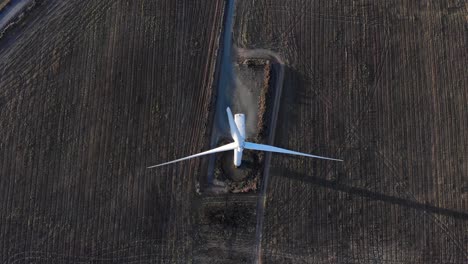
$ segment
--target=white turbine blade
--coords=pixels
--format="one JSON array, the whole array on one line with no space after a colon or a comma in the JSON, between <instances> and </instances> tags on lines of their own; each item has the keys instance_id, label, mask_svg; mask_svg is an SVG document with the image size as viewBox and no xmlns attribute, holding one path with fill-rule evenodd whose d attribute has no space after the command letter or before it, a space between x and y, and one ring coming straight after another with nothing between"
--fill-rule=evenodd
<instances>
[{"instance_id":1,"label":"white turbine blade","mask_svg":"<svg viewBox=\"0 0 468 264\"><path fill-rule=\"evenodd\" d=\"M240 142L241 137L236 124L235 124L233 116L231 111L229 107L228 106L226 110L227 112L230 129L231 135L233 139L237 142Z\"/></svg>"},{"instance_id":2,"label":"white turbine blade","mask_svg":"<svg viewBox=\"0 0 468 264\"><path fill-rule=\"evenodd\" d=\"M238 147L238 144L235 142L233 142L207 151L196 154L186 157L175 160L168 162L148 167L146 168L152 168L161 166L177 162L193 158L197 157L214 153L222 152L230 150L232 150Z\"/></svg>"},{"instance_id":3,"label":"white turbine blade","mask_svg":"<svg viewBox=\"0 0 468 264\"><path fill-rule=\"evenodd\" d=\"M287 154L304 156L314 158L329 160L338 161L343 161L343 160L325 157L313 155L308 154L289 150L276 147L268 145L252 143L250 142L245 142L244 148L246 149L273 152Z\"/></svg>"}]
</instances>

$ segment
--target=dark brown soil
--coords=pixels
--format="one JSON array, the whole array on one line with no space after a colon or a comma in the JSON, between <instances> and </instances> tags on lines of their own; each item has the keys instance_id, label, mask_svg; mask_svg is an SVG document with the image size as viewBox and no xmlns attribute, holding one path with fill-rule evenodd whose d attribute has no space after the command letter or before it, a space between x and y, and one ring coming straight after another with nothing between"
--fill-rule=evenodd
<instances>
[{"instance_id":1,"label":"dark brown soil","mask_svg":"<svg viewBox=\"0 0 468 264\"><path fill-rule=\"evenodd\" d=\"M197 219L194 230L194 262L197 263L252 263L253 255L253 249L255 245L255 220L256 216L255 211L256 196L232 194L227 196L204 196L198 199L199 206L195 212Z\"/></svg>"},{"instance_id":2,"label":"dark brown soil","mask_svg":"<svg viewBox=\"0 0 468 264\"><path fill-rule=\"evenodd\" d=\"M186 263L193 259L192 209L202 158L148 171L147 166L200 151L207 147L208 110L211 103L212 81L224 4L219 0L195 2L182 0L152 1L147 0L125 1L59 1L44 1L0 42L0 263L102 263Z\"/></svg>"},{"instance_id":3,"label":"dark brown soil","mask_svg":"<svg viewBox=\"0 0 468 264\"><path fill-rule=\"evenodd\" d=\"M233 164L233 151L223 153L220 157L221 166L223 174L227 179L235 182L239 182L245 180L249 176L249 172L257 166L258 166L258 157L256 157L250 152L244 152L241 166L237 167Z\"/></svg>"},{"instance_id":4,"label":"dark brown soil","mask_svg":"<svg viewBox=\"0 0 468 264\"><path fill-rule=\"evenodd\" d=\"M280 54L287 65L274 145L344 159L344 163L339 163L278 155L272 157L263 233L261 258L264 263L466 263L468 259L468 196L466 190L468 175L468 77L466 73L468 42L466 32L468 3L464 1L379 1L371 0L347 1L245 0L238 3L235 30L237 47L270 49Z\"/></svg>"},{"instance_id":5,"label":"dark brown soil","mask_svg":"<svg viewBox=\"0 0 468 264\"><path fill-rule=\"evenodd\" d=\"M317 0L236 0L235 44L239 47L269 49L279 53L287 65L277 126L272 129L267 121L258 126L276 130L275 145L345 159L344 164L274 154L271 163L264 218L257 217L258 193L200 194L198 181L206 176L207 158L201 158L151 170L146 166L199 152L208 148L211 124L209 111L213 109L213 81L224 3L217 0L117 0L87 1L44 0L0 39L0 263L253 263L259 242L263 246L259 256L264 263L466 263L468 258L468 82L467 2L454 0L367 0L345 1ZM261 240L256 238L257 218L264 219ZM266 93L266 112L271 104Z\"/></svg>"}]
</instances>

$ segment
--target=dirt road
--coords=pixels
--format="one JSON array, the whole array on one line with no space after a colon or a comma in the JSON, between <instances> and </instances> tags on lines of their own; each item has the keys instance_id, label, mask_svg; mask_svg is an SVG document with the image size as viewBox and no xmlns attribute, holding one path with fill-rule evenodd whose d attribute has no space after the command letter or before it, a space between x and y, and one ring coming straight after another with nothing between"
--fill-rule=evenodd
<instances>
[{"instance_id":1,"label":"dirt road","mask_svg":"<svg viewBox=\"0 0 468 264\"><path fill-rule=\"evenodd\" d=\"M268 127L269 127L267 144L273 145L275 136L276 125L283 86L285 67L284 63L280 56L274 52L264 49L256 49L250 50L237 47L236 52L240 58L261 59L269 60L275 72L276 79L274 81L274 90L275 92L273 109L271 115L271 121ZM256 246L255 263L261 263L262 245L262 234L265 211L266 195L268 185L271 157L272 153L267 152L265 155L264 171L261 186L261 190L259 194L257 206L256 235L256 240L255 244Z\"/></svg>"}]
</instances>

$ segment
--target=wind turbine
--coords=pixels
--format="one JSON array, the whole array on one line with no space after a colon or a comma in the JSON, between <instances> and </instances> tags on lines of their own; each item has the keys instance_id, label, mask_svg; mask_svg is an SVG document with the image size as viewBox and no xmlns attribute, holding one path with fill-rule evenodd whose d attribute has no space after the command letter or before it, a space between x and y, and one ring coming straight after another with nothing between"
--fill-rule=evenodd
<instances>
[{"instance_id":1,"label":"wind turbine","mask_svg":"<svg viewBox=\"0 0 468 264\"><path fill-rule=\"evenodd\" d=\"M231 111L229 107L226 109L230 128L230 132L234 142L225 145L203 152L179 159L148 167L149 168L153 168L201 156L216 153L234 150L234 164L237 168L241 165L242 159L242 154L244 149L263 151L303 156L314 158L337 161L342 161L342 160L303 153L285 149L263 144L259 144L245 141L246 134L245 129L245 114L236 114L234 119Z\"/></svg>"}]
</instances>

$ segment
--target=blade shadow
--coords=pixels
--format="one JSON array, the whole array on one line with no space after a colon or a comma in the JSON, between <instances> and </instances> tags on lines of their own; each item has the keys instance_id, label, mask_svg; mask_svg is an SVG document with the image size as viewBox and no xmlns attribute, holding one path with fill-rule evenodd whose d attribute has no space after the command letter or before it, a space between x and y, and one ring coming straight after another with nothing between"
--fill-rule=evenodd
<instances>
[{"instance_id":1,"label":"blade shadow","mask_svg":"<svg viewBox=\"0 0 468 264\"><path fill-rule=\"evenodd\" d=\"M428 204L388 195L367 190L362 188L350 186L332 181L316 177L304 175L289 171L285 169L275 169L274 175L319 186L325 188L343 192L377 201L381 201L388 203L406 207L441 215L447 216L464 220L468 220L468 213L458 211L450 209L438 207Z\"/></svg>"}]
</instances>

